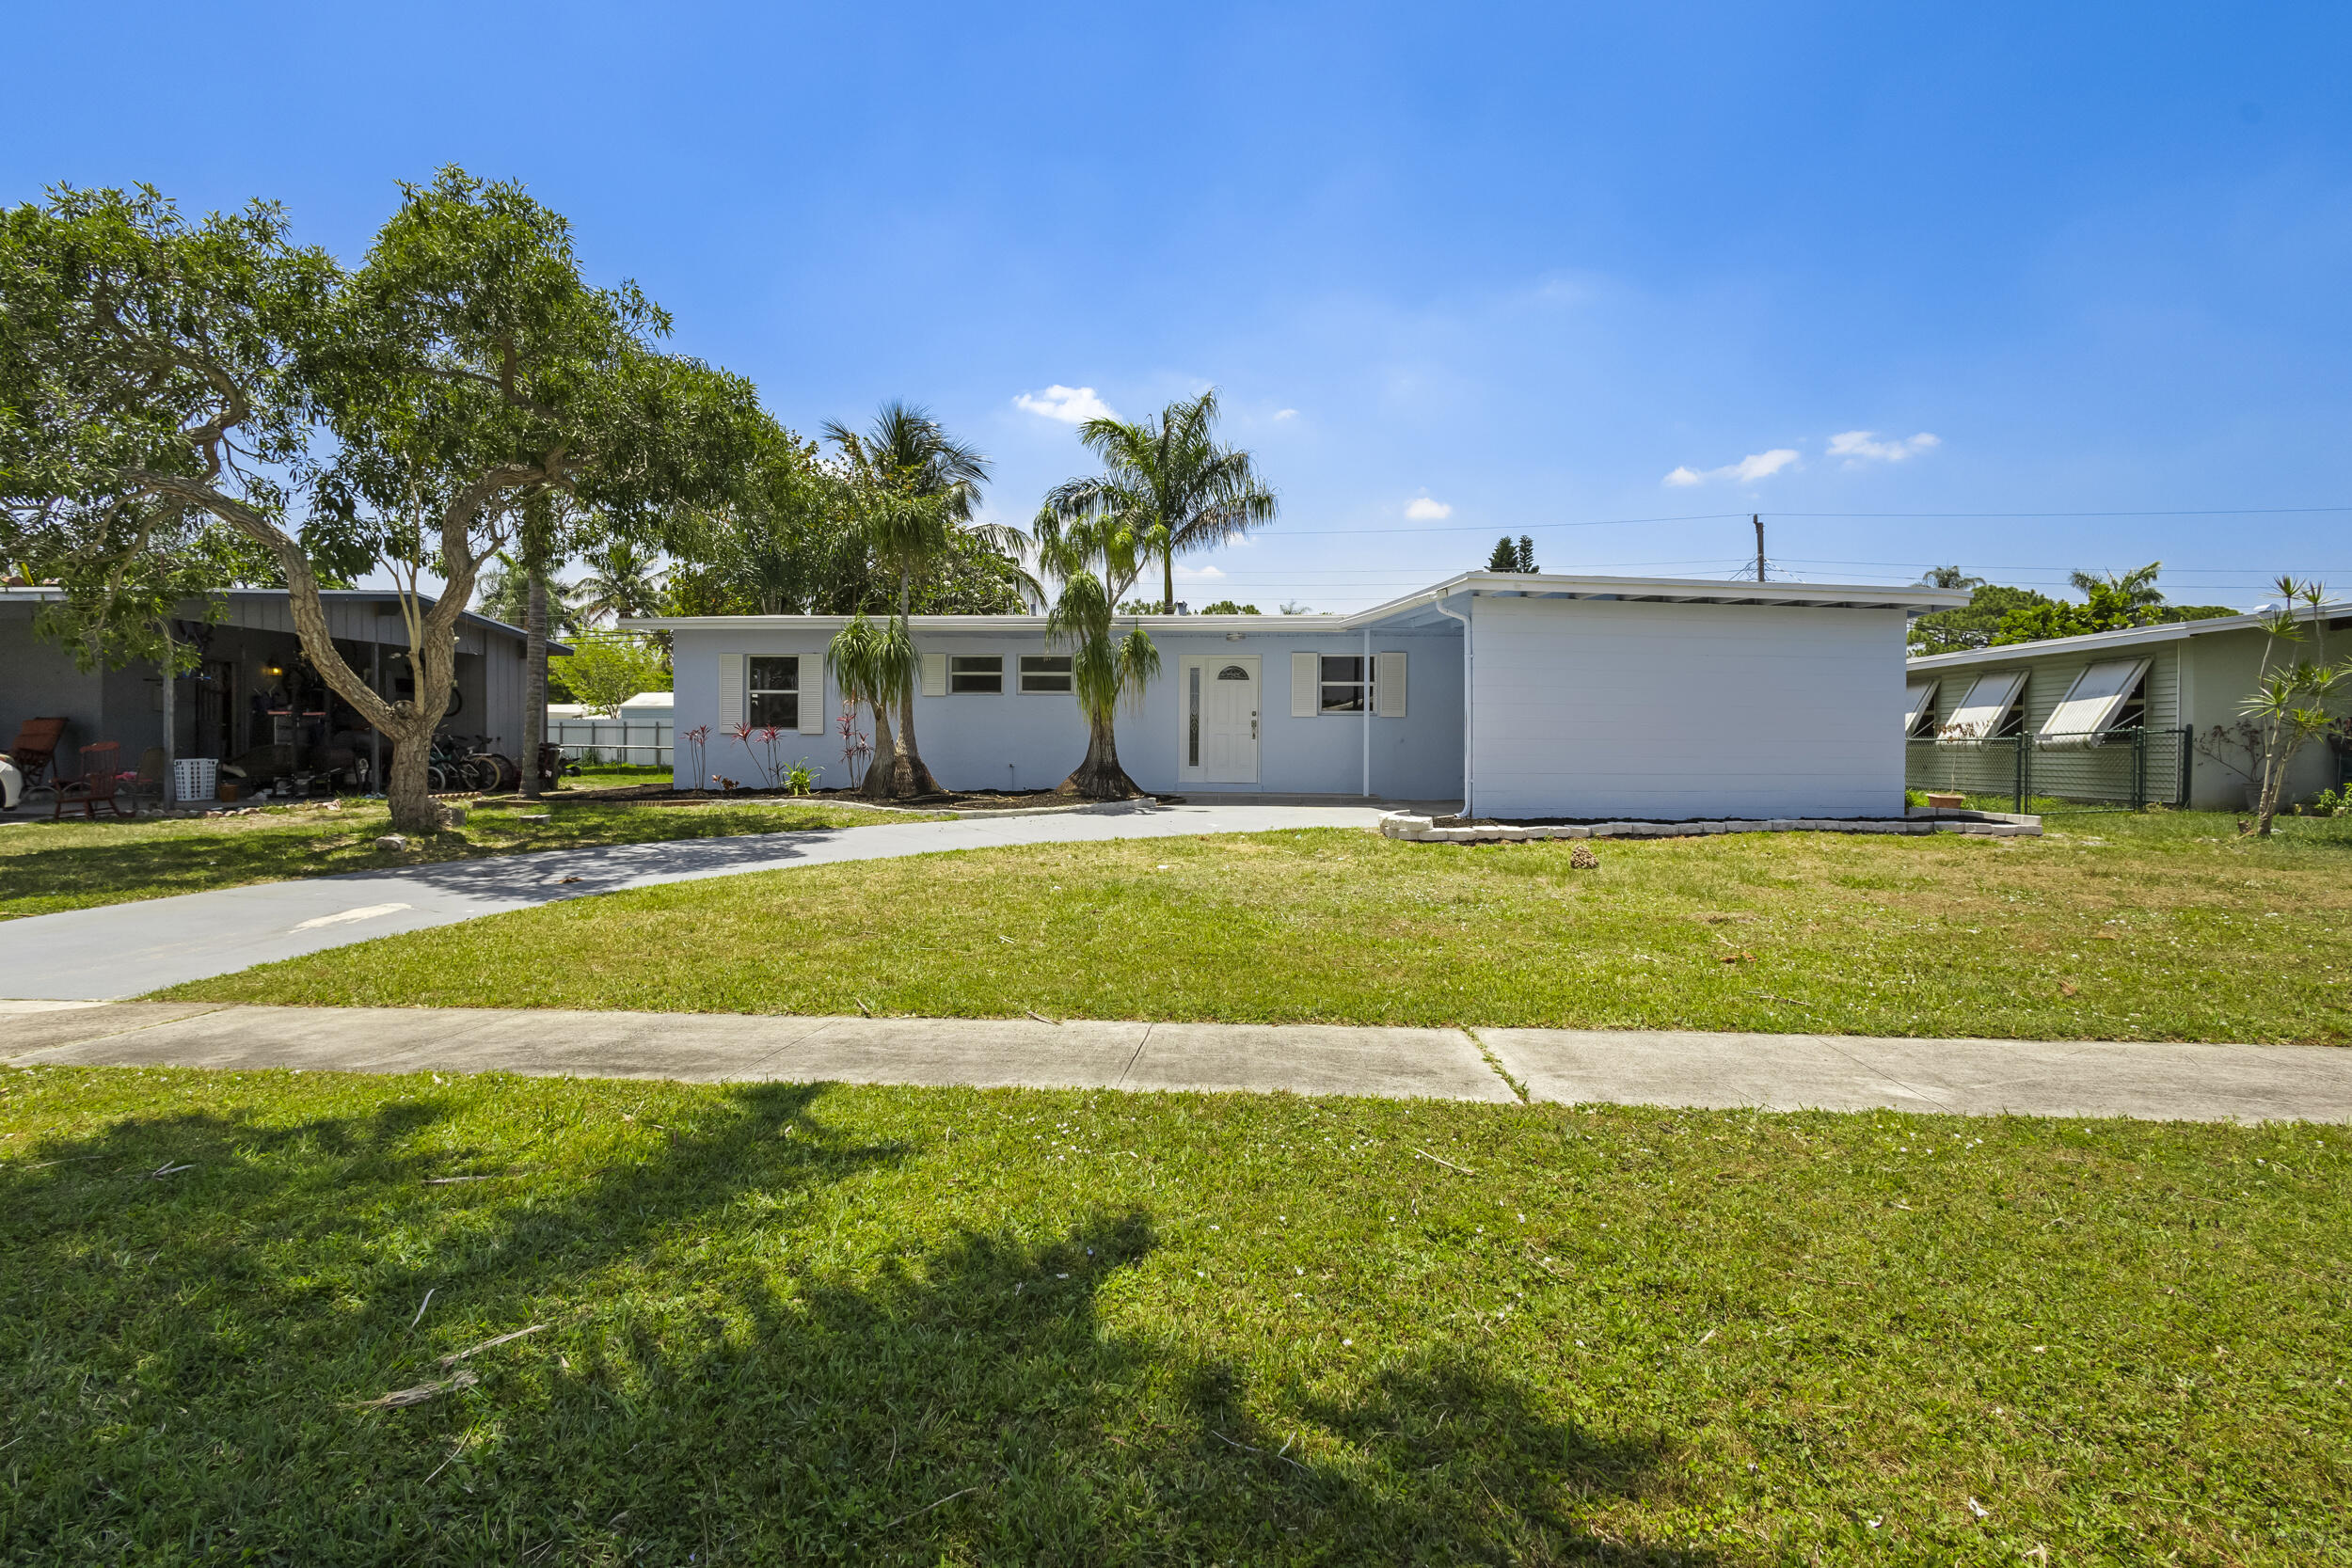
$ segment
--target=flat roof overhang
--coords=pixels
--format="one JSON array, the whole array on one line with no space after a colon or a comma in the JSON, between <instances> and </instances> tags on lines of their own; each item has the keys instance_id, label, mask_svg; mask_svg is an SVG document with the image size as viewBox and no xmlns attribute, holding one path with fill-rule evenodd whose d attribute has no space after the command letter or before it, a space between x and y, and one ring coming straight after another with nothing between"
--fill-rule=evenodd
<instances>
[{"instance_id":1,"label":"flat roof overhang","mask_svg":"<svg viewBox=\"0 0 2352 1568\"><path fill-rule=\"evenodd\" d=\"M1724 581L1679 578L1472 572L1457 576L1383 605L1347 615L1248 615L1119 616L1117 625L1171 631L1330 634L1379 627L1397 629L1458 625L1435 606L1458 594L1485 594L1543 599L1899 610L1914 615L1967 604L1970 592L1913 585L1902 586ZM839 629L851 616L739 615L735 616L643 618L619 622L629 630L774 629L787 625L825 631ZM911 616L910 624L917 629L1043 633L1043 615Z\"/></svg>"}]
</instances>

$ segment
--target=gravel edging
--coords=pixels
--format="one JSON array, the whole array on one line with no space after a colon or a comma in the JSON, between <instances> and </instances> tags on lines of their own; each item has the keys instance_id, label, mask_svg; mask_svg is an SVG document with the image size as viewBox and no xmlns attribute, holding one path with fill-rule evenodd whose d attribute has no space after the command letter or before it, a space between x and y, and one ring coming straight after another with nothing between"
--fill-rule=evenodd
<instances>
[{"instance_id":1,"label":"gravel edging","mask_svg":"<svg viewBox=\"0 0 2352 1568\"><path fill-rule=\"evenodd\" d=\"M1689 837L1736 833L1801 832L1912 835L1949 832L1994 838L2040 836L2042 832L2041 817L2015 814L1947 812L1883 819L1734 819L1673 822L1631 820L1581 824L1481 824L1441 827L1434 817L1394 812L1380 818L1379 831L1385 836L1405 841L1468 844L1564 839Z\"/></svg>"}]
</instances>

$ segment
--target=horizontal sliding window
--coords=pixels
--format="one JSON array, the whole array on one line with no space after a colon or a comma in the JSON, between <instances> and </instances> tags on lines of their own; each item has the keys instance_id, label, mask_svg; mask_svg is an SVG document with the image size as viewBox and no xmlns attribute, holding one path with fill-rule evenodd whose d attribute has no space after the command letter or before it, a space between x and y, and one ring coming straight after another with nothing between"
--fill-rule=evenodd
<instances>
[{"instance_id":1,"label":"horizontal sliding window","mask_svg":"<svg viewBox=\"0 0 2352 1568\"><path fill-rule=\"evenodd\" d=\"M1003 657L998 655L982 656L951 656L949 663L949 689L951 693L1000 693L1003 689Z\"/></svg>"},{"instance_id":2,"label":"horizontal sliding window","mask_svg":"<svg viewBox=\"0 0 2352 1568\"><path fill-rule=\"evenodd\" d=\"M1019 658L1019 689L1025 693L1071 693L1073 689L1073 658L1067 655L1024 655Z\"/></svg>"}]
</instances>

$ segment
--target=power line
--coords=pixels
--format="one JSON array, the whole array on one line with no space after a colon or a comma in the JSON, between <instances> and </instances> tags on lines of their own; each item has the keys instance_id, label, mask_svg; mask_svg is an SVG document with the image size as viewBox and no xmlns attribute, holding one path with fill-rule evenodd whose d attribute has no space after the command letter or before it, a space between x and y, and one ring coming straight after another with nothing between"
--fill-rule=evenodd
<instances>
[{"instance_id":1,"label":"power line","mask_svg":"<svg viewBox=\"0 0 2352 1568\"><path fill-rule=\"evenodd\" d=\"M1894 519L2026 519L2076 517L2140 517L2265 515L2352 513L2352 506L2318 506L2311 507L2193 509L2131 511L1957 512L1779 512L1770 515L1796 518Z\"/></svg>"},{"instance_id":2,"label":"power line","mask_svg":"<svg viewBox=\"0 0 2352 1568\"><path fill-rule=\"evenodd\" d=\"M2302 507L2077 511L1953 512L1776 512L1760 515L1791 519L1931 520L2249 516L2352 514L2352 505ZM1522 531L1651 525L1752 518L1758 514L1731 513L1552 521L1305 530L1279 529L1264 537L1346 536L1401 534L1485 533L1497 529Z\"/></svg>"}]
</instances>

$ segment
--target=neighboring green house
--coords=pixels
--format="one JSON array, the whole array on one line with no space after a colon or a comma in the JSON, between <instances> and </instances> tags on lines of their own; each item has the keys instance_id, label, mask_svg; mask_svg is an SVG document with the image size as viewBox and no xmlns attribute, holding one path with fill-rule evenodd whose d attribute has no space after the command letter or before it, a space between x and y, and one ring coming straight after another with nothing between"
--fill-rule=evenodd
<instances>
[{"instance_id":1,"label":"neighboring green house","mask_svg":"<svg viewBox=\"0 0 2352 1568\"><path fill-rule=\"evenodd\" d=\"M1912 787L2008 795L2023 782L2032 796L2148 802L2243 811L2255 765L2243 733L2241 705L2255 688L2270 641L2262 615L2245 614L2167 624L1914 658L1907 663L1908 784ZM2312 743L2298 756L2282 799L2298 801L2344 782L2348 755L2341 736L2332 743ZM2352 655L2352 604L2329 604L2320 615L2303 614L2310 641L2288 648L2287 657L2314 654L2323 636L2329 657Z\"/></svg>"}]
</instances>

